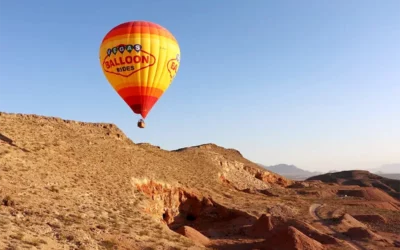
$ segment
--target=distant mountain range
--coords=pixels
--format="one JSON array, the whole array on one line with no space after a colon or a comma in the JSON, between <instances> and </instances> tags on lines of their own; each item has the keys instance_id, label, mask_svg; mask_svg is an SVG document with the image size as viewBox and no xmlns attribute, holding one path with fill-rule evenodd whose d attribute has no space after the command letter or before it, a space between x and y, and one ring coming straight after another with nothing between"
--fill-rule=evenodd
<instances>
[{"instance_id":1,"label":"distant mountain range","mask_svg":"<svg viewBox=\"0 0 400 250\"><path fill-rule=\"evenodd\" d=\"M284 164L279 164L271 166L267 166L262 164L257 164L270 171L278 174L290 179L297 180L304 180L310 177L323 174L323 172L313 172L305 170L299 168L294 165ZM380 167L372 169L368 169L369 172L383 176L387 178L396 179L400 179L400 163L395 163L393 164L385 164ZM339 171L332 170L324 173L334 173Z\"/></svg>"},{"instance_id":2,"label":"distant mountain range","mask_svg":"<svg viewBox=\"0 0 400 250\"><path fill-rule=\"evenodd\" d=\"M296 165L280 164L271 166L267 166L260 164L258 164L262 167L270 171L278 174L290 179L297 180L303 180L308 178L309 177L322 174L321 172L313 172L301 169L295 166Z\"/></svg>"},{"instance_id":3,"label":"distant mountain range","mask_svg":"<svg viewBox=\"0 0 400 250\"><path fill-rule=\"evenodd\" d=\"M400 174L400 163L395 163L391 164L387 164L383 165L382 166L378 168L371 169L367 170L373 173L380 174L378 173L393 174Z\"/></svg>"},{"instance_id":4,"label":"distant mountain range","mask_svg":"<svg viewBox=\"0 0 400 250\"><path fill-rule=\"evenodd\" d=\"M396 173L392 174L387 174L379 172L374 174L390 179L399 180L400 180L400 174Z\"/></svg>"}]
</instances>

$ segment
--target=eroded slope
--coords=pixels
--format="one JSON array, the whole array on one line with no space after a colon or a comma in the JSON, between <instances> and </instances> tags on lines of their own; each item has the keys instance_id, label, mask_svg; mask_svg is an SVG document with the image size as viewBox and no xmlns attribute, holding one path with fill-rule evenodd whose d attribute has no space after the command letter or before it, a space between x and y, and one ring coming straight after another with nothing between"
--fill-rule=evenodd
<instances>
[{"instance_id":1,"label":"eroded slope","mask_svg":"<svg viewBox=\"0 0 400 250\"><path fill-rule=\"evenodd\" d=\"M0 113L0 197L3 203L0 207L0 248L31 245L59 249L69 245L74 248L91 249L118 245L120 249L142 249L146 246L168 248L186 248L194 245L193 241L171 231L166 224L160 223L159 218L162 214L145 213L149 198L146 194L138 191L132 180L154 180L174 186L178 185L184 188L196 188L203 196L212 197L215 202L231 209L240 209L258 215L275 201L261 200L251 204L247 193L231 188L221 179L227 166L232 176L242 176L234 172L247 173L239 161L219 154L202 150L169 152L147 144L136 145L129 139L115 125L98 123L84 123L43 116ZM267 189L275 183L257 179L248 174L246 180L231 178L232 183L243 188Z\"/></svg>"},{"instance_id":2,"label":"eroded slope","mask_svg":"<svg viewBox=\"0 0 400 250\"><path fill-rule=\"evenodd\" d=\"M397 245L398 227L390 226L400 223L397 201L382 201L383 196L373 188L355 188L324 184L320 182L293 182L263 169L245 158L236 150L223 148L213 144L207 144L171 151L147 144L134 144L114 124L84 123L34 115L24 115L0 113L0 249L161 249L200 249L206 247L213 249L270 249L273 245L299 249L352 249L351 242L367 246L378 246L393 247ZM388 227L377 227L371 222L368 228L360 230L353 226L340 231L335 227L331 231L328 223L342 208L361 220L387 220ZM363 238L351 239L359 234L370 238L367 243L362 243ZM376 207L383 205L393 203L393 210L386 207ZM379 234L371 230L379 228ZM316 202L326 205L316 206ZM327 221L321 223L321 218Z\"/></svg>"}]
</instances>

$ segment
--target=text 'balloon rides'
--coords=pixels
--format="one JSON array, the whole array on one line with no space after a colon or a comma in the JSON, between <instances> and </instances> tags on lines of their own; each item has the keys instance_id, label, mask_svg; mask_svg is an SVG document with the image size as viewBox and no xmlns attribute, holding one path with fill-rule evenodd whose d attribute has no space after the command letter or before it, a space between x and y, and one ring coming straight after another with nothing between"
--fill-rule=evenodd
<instances>
[{"instance_id":1,"label":"text 'balloon rides'","mask_svg":"<svg viewBox=\"0 0 400 250\"><path fill-rule=\"evenodd\" d=\"M120 24L109 31L105 36L100 47L100 62L103 72L107 79L114 89L132 110L134 113L142 115L142 119L137 123L140 128L144 128L144 120L155 104L168 88L176 75L180 64L180 49L176 39L167 29L155 23L144 21L133 21Z\"/></svg>"}]
</instances>

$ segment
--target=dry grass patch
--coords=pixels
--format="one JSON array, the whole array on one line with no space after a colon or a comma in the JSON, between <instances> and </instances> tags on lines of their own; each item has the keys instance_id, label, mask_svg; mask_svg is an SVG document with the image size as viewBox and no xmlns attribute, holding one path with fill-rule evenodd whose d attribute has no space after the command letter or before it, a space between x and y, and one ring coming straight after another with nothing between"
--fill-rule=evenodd
<instances>
[{"instance_id":1,"label":"dry grass patch","mask_svg":"<svg viewBox=\"0 0 400 250\"><path fill-rule=\"evenodd\" d=\"M19 146L32 151L28 152L0 143L0 177L1 197L0 224L1 229L0 240L9 246L17 246L12 241L26 240L25 246L35 246L44 243L21 235L13 234L14 239L2 233L26 230L27 225L35 225L38 231L46 232L49 224L53 238L45 238L49 246L58 244L56 249L72 248L77 249L95 249L97 244L106 249L122 248L128 245L133 249L151 248L187 249L194 246L193 242L167 228L158 221L163 214L161 206L168 206L168 200L164 198L171 186L198 190L200 194L206 197L212 197L215 202L230 209L234 208L248 213L259 214L265 213L280 201L291 207L300 207L295 216L300 216L306 209L308 200L303 203L293 198L293 194L279 193L280 197L269 197L265 195L255 195L236 191L221 181L219 174L228 171L235 185L253 186L261 185L259 180L242 171L244 167L257 168L255 164L243 158L239 152L214 145L203 145L171 152L148 144L135 144L125 136L123 132L114 125L99 123L84 123L68 121L58 118L29 115L5 114L0 112L0 132L10 138ZM157 196L146 196L136 190L136 185L147 184L156 179L167 192ZM146 209L148 204L155 204L157 213L152 217ZM275 212L287 215L289 210L276 208ZM23 214L20 205L34 212L28 214ZM119 236L126 240L117 240ZM14 211L10 217L10 210ZM26 193L32 194L29 198Z\"/></svg>"}]
</instances>

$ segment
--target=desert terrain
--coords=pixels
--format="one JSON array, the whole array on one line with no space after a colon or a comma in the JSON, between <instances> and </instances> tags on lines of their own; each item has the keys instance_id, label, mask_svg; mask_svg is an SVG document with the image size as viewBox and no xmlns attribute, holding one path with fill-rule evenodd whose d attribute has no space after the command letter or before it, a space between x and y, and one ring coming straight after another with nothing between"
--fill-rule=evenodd
<instances>
[{"instance_id":1,"label":"desert terrain","mask_svg":"<svg viewBox=\"0 0 400 250\"><path fill-rule=\"evenodd\" d=\"M400 181L377 177L366 172L349 171L334 175L313 177L305 181L293 181L264 169L244 157L238 150L221 147L211 143L168 151L147 143L135 143L113 124L80 122L30 114L15 114L0 112L0 249L197 249L398 249L400 245Z\"/></svg>"}]
</instances>

